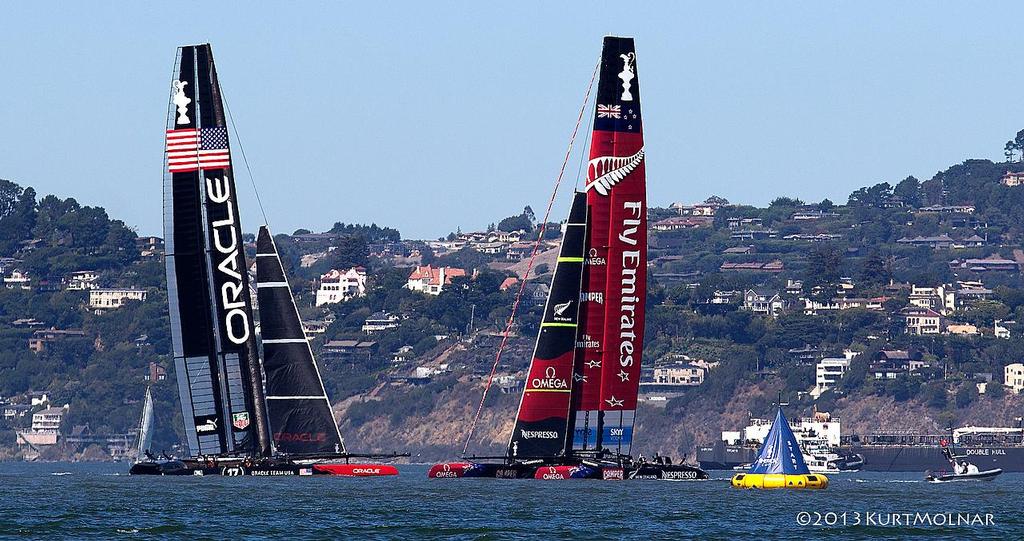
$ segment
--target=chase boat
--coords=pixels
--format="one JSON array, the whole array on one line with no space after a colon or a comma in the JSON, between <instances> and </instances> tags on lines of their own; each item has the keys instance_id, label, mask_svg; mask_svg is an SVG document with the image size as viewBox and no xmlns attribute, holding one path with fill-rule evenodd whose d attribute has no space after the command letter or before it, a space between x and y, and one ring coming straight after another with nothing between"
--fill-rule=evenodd
<instances>
[{"instance_id":1,"label":"chase boat","mask_svg":"<svg viewBox=\"0 0 1024 541\"><path fill-rule=\"evenodd\" d=\"M981 481L992 480L1001 474L1003 470L998 468L982 471L975 465L967 461L965 456L957 456L947 447L943 447L943 454L949 461L953 469L953 473L942 472L934 473L930 471L926 473L925 481L939 483L945 482L964 481Z\"/></svg>"}]
</instances>

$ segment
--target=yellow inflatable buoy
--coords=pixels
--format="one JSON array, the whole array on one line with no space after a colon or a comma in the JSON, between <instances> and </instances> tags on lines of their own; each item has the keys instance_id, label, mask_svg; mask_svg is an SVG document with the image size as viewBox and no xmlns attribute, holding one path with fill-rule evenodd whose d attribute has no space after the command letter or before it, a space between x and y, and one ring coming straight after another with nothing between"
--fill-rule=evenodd
<instances>
[{"instance_id":1,"label":"yellow inflatable buoy","mask_svg":"<svg viewBox=\"0 0 1024 541\"><path fill-rule=\"evenodd\" d=\"M738 473L732 479L731 485L736 488L752 488L771 489L780 488L803 489L825 489L828 485L828 478L820 474L764 474Z\"/></svg>"}]
</instances>

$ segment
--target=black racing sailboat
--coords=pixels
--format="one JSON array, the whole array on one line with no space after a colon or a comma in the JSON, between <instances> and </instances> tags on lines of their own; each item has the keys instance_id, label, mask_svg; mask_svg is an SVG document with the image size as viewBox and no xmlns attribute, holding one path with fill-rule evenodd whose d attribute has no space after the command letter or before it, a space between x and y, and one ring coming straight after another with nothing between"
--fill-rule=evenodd
<instances>
[{"instance_id":1,"label":"black racing sailboat","mask_svg":"<svg viewBox=\"0 0 1024 541\"><path fill-rule=\"evenodd\" d=\"M267 226L261 226L257 235L256 270L261 342L263 346L262 366L266 377L265 396L276 457L312 469L312 473L357 476L398 475L397 469L393 465L350 463L351 458L393 458L400 455L356 455L348 453L341 435L313 353L303 327L275 242Z\"/></svg>"},{"instance_id":2,"label":"black racing sailboat","mask_svg":"<svg viewBox=\"0 0 1024 541\"><path fill-rule=\"evenodd\" d=\"M632 460L633 427L638 399L646 291L646 198L645 157L634 39L609 36L604 38L585 191L574 195L533 356L505 457L468 457L474 461L436 464L429 472L429 477L492 477L558 479L587 478L620 479L705 479L708 475L698 468L660 458L654 463ZM501 464L475 461L502 458Z\"/></svg>"},{"instance_id":3,"label":"black racing sailboat","mask_svg":"<svg viewBox=\"0 0 1024 541\"><path fill-rule=\"evenodd\" d=\"M299 323L297 312L272 240L266 230L261 230L262 250L256 265L266 279L259 279L258 290L268 363L261 362L254 322L225 112L210 44L179 47L167 118L164 179L164 209L165 261L174 363L189 458L131 468L134 474L300 475L305 474L396 475L393 466L347 464L353 456L346 453L314 360Z\"/></svg>"}]
</instances>

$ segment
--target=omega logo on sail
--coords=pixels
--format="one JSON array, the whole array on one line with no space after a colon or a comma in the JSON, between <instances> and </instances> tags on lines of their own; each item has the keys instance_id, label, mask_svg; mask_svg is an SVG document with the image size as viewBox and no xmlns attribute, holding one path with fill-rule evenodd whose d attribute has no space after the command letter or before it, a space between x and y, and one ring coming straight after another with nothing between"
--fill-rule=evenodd
<instances>
[{"instance_id":1,"label":"omega logo on sail","mask_svg":"<svg viewBox=\"0 0 1024 541\"><path fill-rule=\"evenodd\" d=\"M558 378L557 376L555 367L550 366L545 369L545 378L533 378L531 382L533 389L568 389L567 381L563 378Z\"/></svg>"},{"instance_id":2,"label":"omega logo on sail","mask_svg":"<svg viewBox=\"0 0 1024 541\"><path fill-rule=\"evenodd\" d=\"M249 337L249 322L243 295L247 293L242 281L241 269L238 264L239 254L238 237L232 205L228 204L231 194L227 176L220 178L210 178L206 179L208 199L214 203L225 204L227 218L211 222L213 243L217 253L222 256L215 268L228 278L221 286L221 301L225 312L223 316L226 335L231 342L239 345L245 343Z\"/></svg>"},{"instance_id":3,"label":"omega logo on sail","mask_svg":"<svg viewBox=\"0 0 1024 541\"><path fill-rule=\"evenodd\" d=\"M637 250L623 250L622 255L620 325L619 359L621 367L628 367L634 364L634 353L637 349L636 320L636 307L641 300L636 293L637 273L641 263L641 252ZM619 240L627 245L636 247L638 243L637 237L643 214L643 203L638 201L627 201L622 204L627 215L623 220L623 230L618 236Z\"/></svg>"}]
</instances>

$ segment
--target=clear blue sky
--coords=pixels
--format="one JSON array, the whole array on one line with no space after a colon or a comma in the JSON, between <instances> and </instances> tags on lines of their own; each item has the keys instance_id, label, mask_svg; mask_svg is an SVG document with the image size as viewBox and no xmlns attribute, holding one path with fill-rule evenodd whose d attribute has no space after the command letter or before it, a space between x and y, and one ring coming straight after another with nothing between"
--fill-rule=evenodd
<instances>
[{"instance_id":1,"label":"clear blue sky","mask_svg":"<svg viewBox=\"0 0 1024 541\"><path fill-rule=\"evenodd\" d=\"M211 41L221 78L272 227L280 233L303 227L322 231L336 221L374 222L398 227L407 238L437 237L457 228L478 229L529 204L542 213L604 34L635 35L643 100L650 204L695 202L715 193L736 202L763 204L778 195L841 201L856 187L913 175L923 179L968 157L1000 159L1002 146L1024 123L1021 9L1011 4L848 2L842 8L829 3L515 2L499 8L488 2L360 2L282 7L277 4L172 2L69 2L32 7L20 2L4 6L0 101L0 177L107 209L143 234L161 234L162 135L176 45ZM242 179L242 221L249 232L262 222L246 177ZM563 190L555 216L560 219L569 199ZM567 187L575 182L575 158Z\"/></svg>"}]
</instances>

